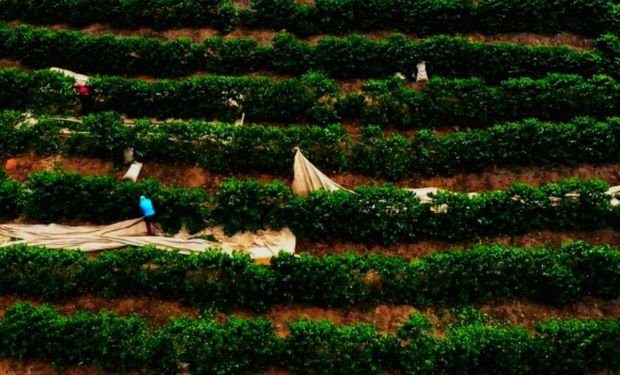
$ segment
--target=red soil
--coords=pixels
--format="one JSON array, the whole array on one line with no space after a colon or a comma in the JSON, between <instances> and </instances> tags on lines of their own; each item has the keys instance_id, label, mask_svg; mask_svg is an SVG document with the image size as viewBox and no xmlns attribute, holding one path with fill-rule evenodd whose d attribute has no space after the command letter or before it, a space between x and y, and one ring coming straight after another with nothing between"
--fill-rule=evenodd
<instances>
[{"instance_id":1,"label":"red soil","mask_svg":"<svg viewBox=\"0 0 620 375\"><path fill-rule=\"evenodd\" d=\"M558 181L564 178L590 179L595 178L606 181L610 186L620 185L620 163L595 165L581 164L576 166L552 165L529 167L496 167L488 168L480 172L458 173L452 176L440 176L430 177L418 176L402 180L394 184L400 187L418 188L427 187L436 187L453 191L470 192L506 189L516 182L522 182L535 186ZM24 181L30 173L37 171L50 171L56 169L78 172L85 175L113 174L119 178L125 173L125 169L115 169L112 163L108 160L92 158L53 156L49 157L39 157L35 155L22 155L5 160L4 166L10 177L19 181ZM157 178L165 184L190 187L201 187L211 192L215 191L220 183L230 177L243 178L253 177L263 183L278 179L289 185L292 177L276 177L272 175L259 173L246 174L238 173L232 175L212 173L198 166L148 162L144 164L140 178ZM348 188L364 185L382 184L388 182L383 179L348 173L336 174L329 171L323 171L336 182Z\"/></svg>"}]
</instances>

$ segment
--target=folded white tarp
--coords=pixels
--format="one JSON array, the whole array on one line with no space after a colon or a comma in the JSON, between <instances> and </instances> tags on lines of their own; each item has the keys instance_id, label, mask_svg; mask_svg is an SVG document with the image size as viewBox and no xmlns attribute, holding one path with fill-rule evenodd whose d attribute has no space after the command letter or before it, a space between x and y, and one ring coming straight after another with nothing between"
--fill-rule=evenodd
<instances>
[{"instance_id":1,"label":"folded white tarp","mask_svg":"<svg viewBox=\"0 0 620 375\"><path fill-rule=\"evenodd\" d=\"M302 153L299 148L295 148L294 167L294 177L291 188L294 194L300 196L307 196L313 191L321 189L329 191L345 190L349 191L330 179L310 162Z\"/></svg>"},{"instance_id":2,"label":"folded white tarp","mask_svg":"<svg viewBox=\"0 0 620 375\"><path fill-rule=\"evenodd\" d=\"M126 173L122 178L123 179L128 179L134 182L136 182L142 169L143 165L142 163L137 162L133 162Z\"/></svg>"},{"instance_id":3,"label":"folded white tarp","mask_svg":"<svg viewBox=\"0 0 620 375\"><path fill-rule=\"evenodd\" d=\"M195 238L201 236L211 236L219 243L224 244L238 250L249 252L255 260L269 259L281 252L285 252L291 254L295 254L296 238L289 228L284 228L278 231L272 230L260 230L256 232L244 231L246 232L239 232L231 236L226 235L222 227L209 228L188 238Z\"/></svg>"},{"instance_id":4,"label":"folded white tarp","mask_svg":"<svg viewBox=\"0 0 620 375\"><path fill-rule=\"evenodd\" d=\"M161 249L170 250L177 250L183 254L202 252L211 248L216 248L226 253L232 253L233 249L248 252L257 262L268 262L270 258L282 251L294 253L295 243L295 236L287 229L278 232L274 231L264 231L253 234L239 234L240 237L234 240L219 242L210 241L198 238L172 238L160 236L147 236L146 231L146 226L143 219L139 218L108 225L98 226L72 226L52 224L46 225L4 224L0 226L0 247L22 244L60 249L75 249L87 252L107 250L128 247L139 247L151 245Z\"/></svg>"}]
</instances>

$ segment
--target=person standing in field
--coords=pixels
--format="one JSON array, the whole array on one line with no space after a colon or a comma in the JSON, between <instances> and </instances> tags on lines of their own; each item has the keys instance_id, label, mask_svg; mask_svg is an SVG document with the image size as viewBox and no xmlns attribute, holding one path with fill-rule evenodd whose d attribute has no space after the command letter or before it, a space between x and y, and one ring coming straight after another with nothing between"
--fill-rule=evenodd
<instances>
[{"instance_id":1,"label":"person standing in field","mask_svg":"<svg viewBox=\"0 0 620 375\"><path fill-rule=\"evenodd\" d=\"M142 211L146 225L147 229L147 233L149 236L153 235L152 228L152 224L155 218L156 213L152 201L148 198L144 196L140 196L140 208Z\"/></svg>"},{"instance_id":2,"label":"person standing in field","mask_svg":"<svg viewBox=\"0 0 620 375\"><path fill-rule=\"evenodd\" d=\"M73 86L80 102L81 109L81 113L84 115L89 114L92 110L90 90L86 84L82 83L77 83Z\"/></svg>"}]
</instances>

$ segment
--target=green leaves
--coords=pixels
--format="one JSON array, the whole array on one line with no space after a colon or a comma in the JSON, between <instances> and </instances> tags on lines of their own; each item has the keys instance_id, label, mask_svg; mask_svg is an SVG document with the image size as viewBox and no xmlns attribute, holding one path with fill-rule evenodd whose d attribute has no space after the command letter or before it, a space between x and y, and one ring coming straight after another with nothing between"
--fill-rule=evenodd
<instances>
[{"instance_id":1,"label":"green leaves","mask_svg":"<svg viewBox=\"0 0 620 375\"><path fill-rule=\"evenodd\" d=\"M147 248L107 253L98 258L88 258L82 253L66 250L53 250L21 246L0 249L0 295L16 294L53 300L92 293L108 297L135 296L151 296L184 302L196 306L263 311L270 306L280 303L310 304L330 308L383 304L410 304L418 306L476 304L498 299L527 299L555 304L564 304L584 295L610 299L620 297L620 256L617 250L607 246L593 246L583 242L564 244L559 250L510 248L498 246L478 246L471 249L437 253L412 262L400 257L345 254L322 257L281 255L273 258L270 267L255 264L247 254L238 253L231 256L215 251L197 255L186 255ZM402 331L403 338L431 329L420 321Z\"/></svg>"},{"instance_id":2,"label":"green leaves","mask_svg":"<svg viewBox=\"0 0 620 375\"><path fill-rule=\"evenodd\" d=\"M611 197L606 194L607 186L603 181L566 180L536 188L518 183L504 191L486 192L473 196L461 193L439 192L431 203L423 203L410 191L389 185L370 187L358 187L355 194L345 191L326 192L322 190L314 192L308 197L294 197L288 187L280 182L261 184L252 179L242 180L231 179L222 184L213 198L203 190L194 188L163 187L157 180L148 179L138 183L119 182L111 176L81 176L75 173L39 172L30 175L26 183L21 185L9 180L1 181L0 200L6 216L13 217L22 214L31 219L47 222L73 220L106 223L139 216L138 199L141 195L149 195L154 201L159 220L169 232L175 232L184 224L192 231L197 231L209 225L223 225L227 233L232 234L238 231L290 227L297 236L317 241L336 239L349 241L388 245L400 242L410 242L423 238L434 238L456 240L503 234L514 235L536 230L598 229L616 225L620 211L611 205Z\"/></svg>"},{"instance_id":3,"label":"green leaves","mask_svg":"<svg viewBox=\"0 0 620 375\"><path fill-rule=\"evenodd\" d=\"M187 363L191 372L197 374L234 374L264 371L272 365L294 373L343 374L380 374L386 372L413 374L494 374L500 372L506 374L544 373L548 374L585 373L604 370L616 370L620 367L617 335L620 325L617 319L579 321L575 320L556 321L540 324L532 334L520 327L499 328L480 324L469 324L449 329L443 338L434 337L431 329L424 328L415 332L410 330L414 325L425 326L416 315L402 326L411 331L409 336L379 333L370 324L338 325L324 321L320 322L301 320L289 322L290 333L285 337L277 337L272 323L262 318L242 319L231 317L221 324L208 318L174 320L162 328L147 328L143 321L133 316L121 317L108 312L93 313L79 313L73 316L63 316L48 306L36 307L19 303L10 307L0 322L0 356L24 359L46 360L60 366L93 363L103 369L120 372L138 370L169 374L179 373L179 363Z\"/></svg>"},{"instance_id":4,"label":"green leaves","mask_svg":"<svg viewBox=\"0 0 620 375\"><path fill-rule=\"evenodd\" d=\"M251 72L270 71L281 74L299 75L316 70L335 78L386 78L398 71L409 77L416 73L416 64L421 61L427 61L430 76L455 77L479 77L490 82L497 82L508 78L525 76L538 78L552 72L578 74L586 77L605 73L617 79L614 60L619 56L612 36L606 35L598 44L603 50L578 51L556 46L525 46L507 43L484 43L472 41L462 37L434 36L421 40L409 39L400 33L377 41L362 35L353 35L342 38L326 37L313 44L286 33L275 35L271 45L259 45L255 39L229 39L214 37L199 43L183 38L167 41L143 37L90 36L80 32L39 28L23 25L13 29L0 25L0 40L5 39L0 55L14 59L29 67L38 68L57 66L89 74L132 76L148 75L163 78L183 77L199 72L222 74L238 74Z\"/></svg>"},{"instance_id":5,"label":"green leaves","mask_svg":"<svg viewBox=\"0 0 620 375\"><path fill-rule=\"evenodd\" d=\"M223 223L225 232L229 235L245 230L255 231L270 226L278 230L287 224L286 207L293 196L291 190L285 185L279 182L275 182L263 185L252 179L241 181L231 179L223 183L218 190L215 199L216 207L213 212L214 220L219 223Z\"/></svg>"},{"instance_id":6,"label":"green leaves","mask_svg":"<svg viewBox=\"0 0 620 375\"><path fill-rule=\"evenodd\" d=\"M249 8L237 8L228 0L188 1L160 0L139 1L133 0L110 0L106 1L86 0L54 1L1 0L0 13L3 19L18 19L41 24L50 24L66 22L79 26L105 22L120 27L149 27L157 29L212 26L225 33L240 25L249 28L271 28L277 30L285 29L299 35L326 33L342 35L354 31L373 31L391 29L420 35L477 32L489 34L521 31L553 34L565 31L583 35L593 35L617 31L617 14L613 3L606 0L587 1L571 0L548 1L532 0L517 4L508 0L488 0L477 3L465 0L317 0L312 5L298 4L291 0L251 0Z\"/></svg>"}]
</instances>

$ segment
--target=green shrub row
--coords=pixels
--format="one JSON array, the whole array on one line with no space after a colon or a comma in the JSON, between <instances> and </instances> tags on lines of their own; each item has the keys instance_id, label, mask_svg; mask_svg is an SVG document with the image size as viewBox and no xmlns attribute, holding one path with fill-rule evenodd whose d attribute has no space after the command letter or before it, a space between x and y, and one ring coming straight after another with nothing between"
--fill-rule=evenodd
<instances>
[{"instance_id":1,"label":"green shrub row","mask_svg":"<svg viewBox=\"0 0 620 375\"><path fill-rule=\"evenodd\" d=\"M473 42L461 37L438 36L419 41L408 39L404 35L394 34L385 39L375 40L359 35L344 38L326 37L314 45L284 33L275 36L270 46L261 46L255 39L225 39L218 37L210 38L200 43L193 43L188 38L168 42L156 39L139 37L121 38L108 35L95 37L74 31L59 31L23 25L13 30L7 26L0 28L0 56L8 57L35 68L58 66L85 73L124 75L149 75L157 77L177 77L199 72L234 74L267 70L282 74L300 75L310 70L322 71L334 78L381 78L400 72L408 76L415 75L417 62L426 61L428 73L432 76L453 77L480 77L488 80L497 81L511 77L525 76L536 78L551 72L580 74L586 76L602 73L618 75L609 62L620 55L610 49L581 52L558 46L523 46L514 44ZM596 43L604 47L618 38L608 34Z\"/></svg>"},{"instance_id":2,"label":"green shrub row","mask_svg":"<svg viewBox=\"0 0 620 375\"><path fill-rule=\"evenodd\" d=\"M96 23L108 23L121 28L146 26L159 29L186 27L211 26L223 31L230 31L239 24L238 12L229 0L188 0L184 1L168 0L149 0L145 1L125 0L39 0L35 1L23 0L0 0L0 17L5 20L19 19L30 22L49 24L58 23L68 23L78 26L85 26Z\"/></svg>"},{"instance_id":3,"label":"green shrub row","mask_svg":"<svg viewBox=\"0 0 620 375\"><path fill-rule=\"evenodd\" d=\"M502 122L531 118L554 121L567 121L579 115L587 115L604 118L618 115L620 103L620 84L610 77L598 75L587 79L576 75L551 74L541 79L521 78L503 81L496 85L489 85L479 78L463 79L432 78L423 90L416 91L396 77L385 80L369 80L360 91L341 95L335 82L318 73L309 73L297 79L273 80L261 77L236 77L218 76L196 77L179 81L159 80L152 82L116 77L93 77L90 82L93 93L95 111L116 111L132 117L183 118L203 118L231 122L245 112L249 121L267 121L288 123L304 120L318 124L328 124L345 120L359 120L363 123L404 129L450 125L482 127ZM30 73L4 68L0 73L0 109L12 109L70 113L75 111L76 98L71 86L71 80L51 71ZM231 98L237 98L242 108L232 107L226 103Z\"/></svg>"},{"instance_id":4,"label":"green shrub row","mask_svg":"<svg viewBox=\"0 0 620 375\"><path fill-rule=\"evenodd\" d=\"M157 204L158 218L166 230L177 231L184 223L195 231L203 228L209 217L209 211L207 204L209 196L203 189L165 187L156 180L150 179L135 183L118 182L113 176L81 176L76 173L45 172L31 174L23 185L9 179L0 180L0 217L11 218L22 215L34 220L43 222L66 221L86 221L96 223L107 223L142 216L138 205L140 195L150 195Z\"/></svg>"},{"instance_id":5,"label":"green shrub row","mask_svg":"<svg viewBox=\"0 0 620 375\"><path fill-rule=\"evenodd\" d=\"M299 5L293 0L251 0L248 9L235 8L229 0L189 0L181 2L169 0L153 0L138 2L130 0L42 0L38 1L16 0L1 0L0 5L0 18L5 19L18 19L38 23L69 23L80 26L103 22L119 27L136 27L147 26L156 28L212 26L224 32L228 32L237 26L261 28L286 29L291 32L304 35L324 33L335 33L339 34L360 30L369 31L389 29L420 34L458 33L480 32L484 33L521 32L555 33L565 31L587 35L596 35L608 32L620 32L618 7L614 2L607 0L565 0L552 2L537 0L531 0L517 4L508 0L488 0L477 2L465 0L315 0L312 5Z\"/></svg>"},{"instance_id":6,"label":"green shrub row","mask_svg":"<svg viewBox=\"0 0 620 375\"><path fill-rule=\"evenodd\" d=\"M595 163L620 162L620 118L611 118L602 123L588 117L576 118L567 123L547 123L532 119L520 122L504 124L481 130L461 131L439 136L427 130L417 132L412 140L401 135L384 136L378 126L363 127L360 135L355 142L343 126L335 125L324 127L270 127L257 125L235 126L228 124L211 124L197 121L154 124L147 120L138 120L133 126L125 126L119 114L103 113L82 117L82 124L40 117L35 127L21 126L23 116L15 112L0 113L0 157L10 157L32 150L43 156L58 154L105 158L121 162L124 148L133 147L138 160L171 163L197 164L216 173L267 173L278 176L292 176L293 148L298 146L314 164L326 171L346 171L387 178L394 181L417 175L447 175L464 171L476 171L493 166L534 165L557 163L572 165L582 162ZM68 128L74 132L69 135L62 134L61 130Z\"/></svg>"},{"instance_id":7,"label":"green shrub row","mask_svg":"<svg viewBox=\"0 0 620 375\"><path fill-rule=\"evenodd\" d=\"M580 0L548 2L537 0L530 0L516 4L510 1L500 0L485 0L478 2L463 0L325 0L316 0L313 6L299 5L293 0L252 0L250 12L240 12L241 23L256 27L284 28L294 33L305 35L321 33L345 33L355 30L395 30L420 34L463 33L479 32L483 33L522 32L555 33L562 31L567 31L585 35L596 35L608 32L618 33L620 24L617 4L606 0L588 2Z\"/></svg>"},{"instance_id":8,"label":"green shrub row","mask_svg":"<svg viewBox=\"0 0 620 375\"><path fill-rule=\"evenodd\" d=\"M537 324L535 333L529 333L526 329L512 326L489 326L479 323L451 327L443 338L434 337L432 325L423 315L414 314L395 333L381 334L371 325L359 323L351 326L339 326L332 323L301 320L289 322L290 335L278 338L272 323L262 318L246 319L232 317L220 324L210 318L172 320L168 325L157 329L147 327L145 322L133 316L122 317L106 311L97 314L81 312L71 317L61 315L50 306L36 307L19 303L10 307L0 323L0 336L4 343L0 350L1 357L43 360L62 366L90 363L107 370L124 371L148 369L155 373L178 374L180 362L187 364L192 374L229 374L256 373L274 365L294 373L351 374L379 374L387 372L401 374L523 374L527 373L566 374L590 373L620 369L618 338L620 321L616 319L551 321Z\"/></svg>"},{"instance_id":9,"label":"green shrub row","mask_svg":"<svg viewBox=\"0 0 620 375\"><path fill-rule=\"evenodd\" d=\"M280 228L286 225L299 237L320 241L337 239L368 243L390 244L432 238L451 240L475 238L481 236L521 234L535 230L589 230L619 226L620 208L611 206L606 184L596 180L566 180L536 188L517 183L505 191L486 192L471 197L464 193L441 192L436 195L433 204L423 203L411 192L388 185L355 188L356 195L343 190L331 193L320 190L307 197L294 197L289 187L277 181L263 185L252 179L242 181L231 179L221 184L215 196L210 197L201 189L165 188L155 180L146 180L137 184L130 182L118 182L111 176L81 176L74 173L38 172L32 174L23 185L11 180L0 181L0 207L6 208L0 215L9 218L23 215L29 219L44 222L78 220L101 223L138 216L137 200L143 193L153 197L164 226L173 231L185 222L191 230L201 229L208 225L223 225L228 234L247 229L256 230L267 227ZM580 193L580 199L572 198L569 193Z\"/></svg>"},{"instance_id":10,"label":"green shrub row","mask_svg":"<svg viewBox=\"0 0 620 375\"><path fill-rule=\"evenodd\" d=\"M347 254L318 257L283 254L273 258L270 266L256 265L247 254L237 253L232 256L216 251L187 255L150 248L129 249L121 252L105 252L95 259L77 251L45 249L20 245L0 249L0 295L14 294L52 300L89 294L114 297L148 296L183 302L188 305L221 309L248 309L261 312L273 305L292 303L329 307L372 306L378 304L411 304L417 306L478 304L500 299L525 299L553 304L564 304L585 296L612 299L620 297L620 251L609 246L593 246L583 242L565 243L558 249L543 249L506 248L499 245L477 246L470 249L437 253L412 261L397 256Z\"/></svg>"}]
</instances>

